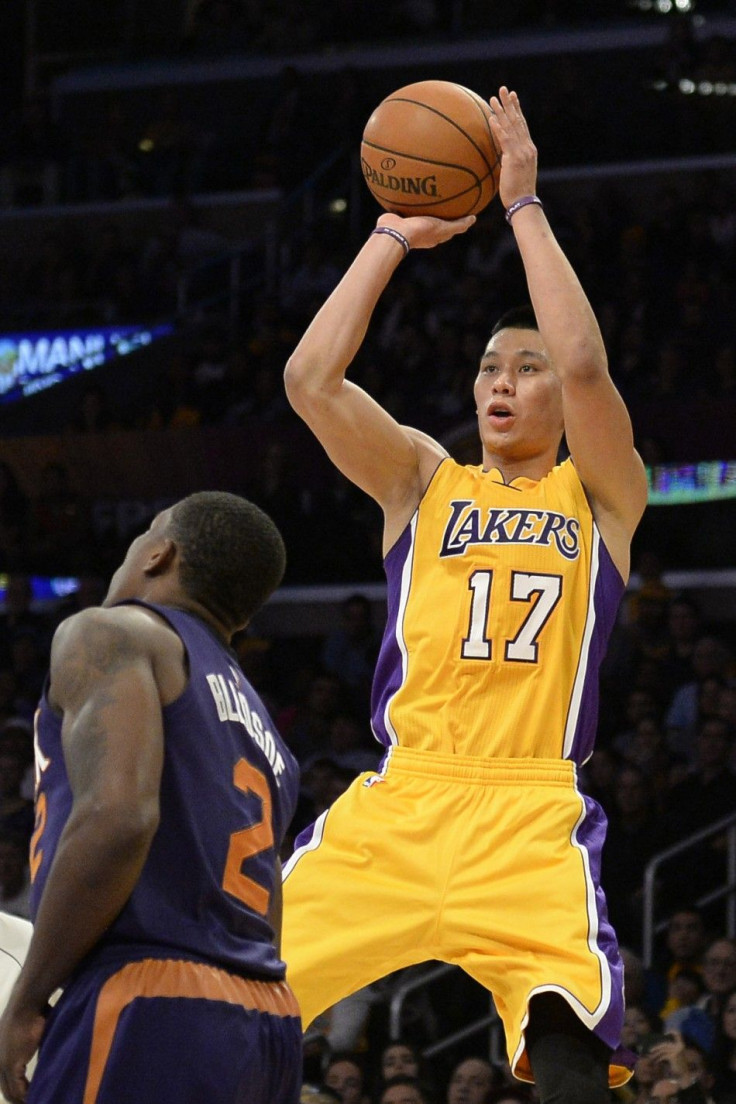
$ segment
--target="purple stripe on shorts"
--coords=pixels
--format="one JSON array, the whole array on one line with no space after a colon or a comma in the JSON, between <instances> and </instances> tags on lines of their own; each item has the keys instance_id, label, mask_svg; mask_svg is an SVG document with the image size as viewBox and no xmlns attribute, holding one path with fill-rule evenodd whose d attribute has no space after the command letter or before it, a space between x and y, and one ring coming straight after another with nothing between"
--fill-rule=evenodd
<instances>
[{"instance_id":1,"label":"purple stripe on shorts","mask_svg":"<svg viewBox=\"0 0 736 1104\"><path fill-rule=\"evenodd\" d=\"M591 946L595 945L603 955L610 970L611 986L608 1006L594 1030L597 1035L612 1049L619 1046L624 1012L623 964L619 952L617 938L608 918L607 907L604 894L600 884L601 854L606 834L607 820L601 806L592 798L582 795L585 807L585 815L577 830L576 836L577 844L587 851L590 875L595 892L594 903L595 917L589 916ZM597 934L593 943L593 924L597 924Z\"/></svg>"},{"instance_id":2,"label":"purple stripe on shorts","mask_svg":"<svg viewBox=\"0 0 736 1104\"><path fill-rule=\"evenodd\" d=\"M412 551L412 525L409 524L386 556L384 566L387 579L387 620L372 684L371 707L372 728L377 741L387 746L393 743L385 722L385 712L387 704L400 687L404 677L401 651L398 634L398 618L400 606L402 576L407 559Z\"/></svg>"}]
</instances>

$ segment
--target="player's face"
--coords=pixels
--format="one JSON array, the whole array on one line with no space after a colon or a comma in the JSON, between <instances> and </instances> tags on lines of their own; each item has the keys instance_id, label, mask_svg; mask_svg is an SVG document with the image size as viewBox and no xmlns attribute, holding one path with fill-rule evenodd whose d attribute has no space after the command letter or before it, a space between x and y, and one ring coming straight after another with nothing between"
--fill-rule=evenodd
<instances>
[{"instance_id":1,"label":"player's face","mask_svg":"<svg viewBox=\"0 0 736 1104\"><path fill-rule=\"evenodd\" d=\"M151 523L149 529L135 538L129 547L123 562L112 577L103 605L109 606L115 603L140 596L140 587L145 578L145 568L149 561L152 553L160 545L169 520L170 510L166 510L156 516Z\"/></svg>"},{"instance_id":2,"label":"player's face","mask_svg":"<svg viewBox=\"0 0 736 1104\"><path fill-rule=\"evenodd\" d=\"M553 369L539 333L535 330L506 328L490 339L482 358L474 389L481 439L486 453L502 460L527 460L547 452L556 453L563 429L562 394L559 380Z\"/></svg>"}]
</instances>

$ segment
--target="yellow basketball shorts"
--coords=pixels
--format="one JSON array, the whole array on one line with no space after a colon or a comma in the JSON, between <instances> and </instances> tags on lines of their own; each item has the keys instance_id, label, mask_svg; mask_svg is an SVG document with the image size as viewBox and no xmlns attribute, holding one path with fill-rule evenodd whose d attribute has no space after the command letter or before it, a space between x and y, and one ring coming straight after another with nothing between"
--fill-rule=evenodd
<instances>
[{"instance_id":1,"label":"yellow basketball shorts","mask_svg":"<svg viewBox=\"0 0 736 1104\"><path fill-rule=\"evenodd\" d=\"M556 760L483 760L393 747L380 774L363 773L323 816L301 835L284 870L283 953L289 981L301 1007L304 1027L335 1002L393 971L431 959L458 965L491 992L504 1025L509 1060L517 1078L533 1080L523 1041L530 998L538 992L556 992L566 999L583 1023L616 1052L623 1018L623 967L598 880L606 822L600 806L577 790L575 764ZM614 1087L630 1077L629 1054L612 1054L609 1080Z\"/></svg>"}]
</instances>

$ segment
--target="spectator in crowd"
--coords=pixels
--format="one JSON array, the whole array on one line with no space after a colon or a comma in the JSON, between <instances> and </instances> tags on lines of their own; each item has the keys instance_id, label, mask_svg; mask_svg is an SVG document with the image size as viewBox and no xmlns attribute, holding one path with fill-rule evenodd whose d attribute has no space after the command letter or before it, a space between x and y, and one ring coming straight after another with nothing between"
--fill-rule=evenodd
<instances>
[{"instance_id":1,"label":"spectator in crowd","mask_svg":"<svg viewBox=\"0 0 736 1104\"><path fill-rule=\"evenodd\" d=\"M632 732L627 733L626 737L617 739L616 748L626 764L637 767L650 782L655 789L665 784L673 758L668 749L663 728L655 717L644 717L637 721Z\"/></svg>"},{"instance_id":2,"label":"spectator in crowd","mask_svg":"<svg viewBox=\"0 0 736 1104\"><path fill-rule=\"evenodd\" d=\"M667 612L667 631L670 645L665 660L665 666L668 682L672 691L679 687L692 681L695 674L693 666L693 654L696 643L702 635L702 616L696 602L685 594L673 596Z\"/></svg>"},{"instance_id":3,"label":"spectator in crowd","mask_svg":"<svg viewBox=\"0 0 736 1104\"><path fill-rule=\"evenodd\" d=\"M694 770L681 781L674 785L669 793L663 831L666 839L673 844L729 815L736 807L736 776L729 766L732 750L732 734L727 723L722 719L715 716L700 722L696 740L696 762ZM721 841L717 837L704 842L681 857L676 872L665 870L669 893L676 897L686 885L688 894L697 897L713 888L724 871L724 853Z\"/></svg>"},{"instance_id":4,"label":"spectator in crowd","mask_svg":"<svg viewBox=\"0 0 736 1104\"><path fill-rule=\"evenodd\" d=\"M657 1033L661 1027L660 1019L641 1005L630 1002L627 998L627 1005L624 1015L624 1024L622 1030L622 1044L636 1053L640 1053L643 1041L646 1037Z\"/></svg>"},{"instance_id":5,"label":"spectator in crowd","mask_svg":"<svg viewBox=\"0 0 736 1104\"><path fill-rule=\"evenodd\" d=\"M485 1104L488 1095L494 1088L499 1087L500 1077L498 1070L484 1057L468 1057L459 1061L451 1073L447 1087L446 1104Z\"/></svg>"},{"instance_id":6,"label":"spectator in crowd","mask_svg":"<svg viewBox=\"0 0 736 1104\"><path fill-rule=\"evenodd\" d=\"M611 740L611 747L618 755L625 755L626 751L635 737L638 723L643 720L653 720L658 721L661 717L661 707L656 695L648 689L632 686L624 696L623 711L620 722Z\"/></svg>"},{"instance_id":7,"label":"spectator in crowd","mask_svg":"<svg viewBox=\"0 0 736 1104\"><path fill-rule=\"evenodd\" d=\"M729 648L719 637L708 634L699 638L692 647L691 662L694 678L678 688L672 699L665 720L670 748L677 754L691 762L693 758L692 750L695 745L695 736L698 725L703 716L703 702L704 690L709 680L727 681L732 672L733 657Z\"/></svg>"},{"instance_id":8,"label":"spectator in crowd","mask_svg":"<svg viewBox=\"0 0 736 1104\"><path fill-rule=\"evenodd\" d=\"M34 791L34 764L33 727L32 723L19 716L15 715L4 721L0 721L0 756L7 751L19 758L24 765L23 779L21 783L20 792L24 798L32 799Z\"/></svg>"},{"instance_id":9,"label":"spectator in crowd","mask_svg":"<svg viewBox=\"0 0 736 1104\"><path fill-rule=\"evenodd\" d=\"M665 1018L665 1029L678 1031L708 1052L712 1051L715 1038L729 991L736 983L736 941L720 936L707 947L703 962L702 991L693 995L691 1000Z\"/></svg>"},{"instance_id":10,"label":"spectator in crowd","mask_svg":"<svg viewBox=\"0 0 736 1104\"><path fill-rule=\"evenodd\" d=\"M650 972L648 980L648 995L647 1002L658 1015L665 1016L678 1005L671 991L672 983L683 969L700 969L707 942L706 928L701 911L693 906L682 906L673 911L669 919L666 932L663 960L659 967Z\"/></svg>"},{"instance_id":11,"label":"spectator in crowd","mask_svg":"<svg viewBox=\"0 0 736 1104\"><path fill-rule=\"evenodd\" d=\"M341 709L343 690L339 677L320 671L311 679L302 702L287 707L280 712L276 721L279 730L295 755L302 762L312 756L324 754L328 748L330 725Z\"/></svg>"},{"instance_id":12,"label":"spectator in crowd","mask_svg":"<svg viewBox=\"0 0 736 1104\"><path fill-rule=\"evenodd\" d=\"M505 1086L491 1090L486 1097L486 1104L533 1104L534 1098L530 1091L519 1085L517 1086Z\"/></svg>"},{"instance_id":13,"label":"spectator in crowd","mask_svg":"<svg viewBox=\"0 0 736 1104\"><path fill-rule=\"evenodd\" d=\"M367 711L371 686L379 642L374 629L371 601L363 593L354 593L345 599L341 608L341 625L326 636L322 652L322 662L326 670L339 677L352 694L356 707Z\"/></svg>"},{"instance_id":14,"label":"spectator in crowd","mask_svg":"<svg viewBox=\"0 0 736 1104\"><path fill-rule=\"evenodd\" d=\"M26 919L30 919L30 874L28 862L28 835L8 832L3 832L0 836L0 910Z\"/></svg>"},{"instance_id":15,"label":"spectator in crowd","mask_svg":"<svg viewBox=\"0 0 736 1104\"><path fill-rule=\"evenodd\" d=\"M0 835L17 835L29 842L33 828L34 820L33 801L23 794L23 785L28 765L27 749L22 749L7 731L0 732Z\"/></svg>"},{"instance_id":16,"label":"spectator in crowd","mask_svg":"<svg viewBox=\"0 0 736 1104\"><path fill-rule=\"evenodd\" d=\"M351 1052L340 1053L336 1052L329 1059L324 1076L324 1082L326 1086L338 1092L343 1104L368 1104L368 1099L364 1092L364 1072L362 1064L358 1056Z\"/></svg>"},{"instance_id":17,"label":"spectator in crowd","mask_svg":"<svg viewBox=\"0 0 736 1104\"><path fill-rule=\"evenodd\" d=\"M727 993L736 986L736 939L719 936L708 944L703 957L703 975L706 991L697 1002L697 1006L704 1009L717 1020L724 1006Z\"/></svg>"},{"instance_id":18,"label":"spectator in crowd","mask_svg":"<svg viewBox=\"0 0 736 1104\"><path fill-rule=\"evenodd\" d=\"M362 771L378 769L382 755L380 747L370 732L366 723L359 720L354 711L348 712L342 711L335 715L329 726L328 735L327 755L339 767L356 775Z\"/></svg>"},{"instance_id":19,"label":"spectator in crowd","mask_svg":"<svg viewBox=\"0 0 736 1104\"><path fill-rule=\"evenodd\" d=\"M701 1046L692 1040L685 1037L684 1058L684 1063L688 1073L695 1080L706 1096L707 1104L715 1104L712 1095L715 1082L713 1070L713 1061L709 1053Z\"/></svg>"},{"instance_id":20,"label":"spectator in crowd","mask_svg":"<svg viewBox=\"0 0 736 1104\"><path fill-rule=\"evenodd\" d=\"M410 1042L400 1039L390 1041L385 1045L380 1055L380 1075L383 1081L387 1083L391 1078L402 1075L416 1078L420 1077L421 1057L419 1050Z\"/></svg>"},{"instance_id":21,"label":"spectator in crowd","mask_svg":"<svg viewBox=\"0 0 736 1104\"><path fill-rule=\"evenodd\" d=\"M336 1091L324 1085L317 1085L305 1084L302 1088L300 1099L301 1104L336 1104L341 1104L341 1095Z\"/></svg>"},{"instance_id":22,"label":"spectator in crowd","mask_svg":"<svg viewBox=\"0 0 736 1104\"><path fill-rule=\"evenodd\" d=\"M589 760L582 768L580 774L581 784L585 793L601 804L605 811L607 816L611 815L615 807L615 794L617 774L622 762L620 757L611 747L601 743L595 750Z\"/></svg>"},{"instance_id":23,"label":"spectator in crowd","mask_svg":"<svg viewBox=\"0 0 736 1104\"><path fill-rule=\"evenodd\" d=\"M378 1104L430 1104L430 1100L423 1086L417 1078L403 1074L397 1074L386 1082L378 1098Z\"/></svg>"},{"instance_id":24,"label":"spectator in crowd","mask_svg":"<svg viewBox=\"0 0 736 1104\"><path fill-rule=\"evenodd\" d=\"M717 1020L712 1052L713 1094L718 1104L735 1104L736 1100L736 986L732 986L723 996L721 1009Z\"/></svg>"},{"instance_id":25,"label":"spectator in crowd","mask_svg":"<svg viewBox=\"0 0 736 1104\"><path fill-rule=\"evenodd\" d=\"M632 947L640 947L642 928L642 889L645 869L648 862L663 846L651 782L640 766L632 762L621 766L616 776L614 805L602 854L601 880L606 893L610 917L620 940ZM651 724L647 719L639 724Z\"/></svg>"},{"instance_id":26,"label":"spectator in crowd","mask_svg":"<svg viewBox=\"0 0 736 1104\"><path fill-rule=\"evenodd\" d=\"M659 1104L707 1104L707 1096L699 1075L691 1069L686 1053L685 1041L679 1032L673 1031L667 1034L647 1036L642 1042L641 1054L635 1073L637 1093L634 1104L651 1104L655 1100Z\"/></svg>"},{"instance_id":27,"label":"spectator in crowd","mask_svg":"<svg viewBox=\"0 0 736 1104\"><path fill-rule=\"evenodd\" d=\"M627 1004L644 1007L647 1002L647 975L642 958L629 947L623 945L620 949L624 967L624 975Z\"/></svg>"}]
</instances>

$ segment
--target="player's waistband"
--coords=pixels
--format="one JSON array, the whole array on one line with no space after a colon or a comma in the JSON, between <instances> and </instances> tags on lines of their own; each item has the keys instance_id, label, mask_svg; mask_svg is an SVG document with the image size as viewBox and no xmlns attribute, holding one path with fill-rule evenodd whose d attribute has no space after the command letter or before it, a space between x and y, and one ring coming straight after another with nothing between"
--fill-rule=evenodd
<instances>
[{"instance_id":1,"label":"player's waistband","mask_svg":"<svg viewBox=\"0 0 736 1104\"><path fill-rule=\"evenodd\" d=\"M266 981L242 977L215 966L187 959L157 957L131 960L112 971L101 988L114 1003L122 1008L138 997L198 998L223 1002L280 1017L299 1017L299 1008L295 997L287 981Z\"/></svg>"},{"instance_id":2,"label":"player's waistband","mask_svg":"<svg viewBox=\"0 0 736 1104\"><path fill-rule=\"evenodd\" d=\"M406 774L446 781L453 780L467 784L488 785L557 785L569 788L575 785L577 774L576 765L570 760L531 758L497 758L489 759L473 756L451 755L396 746L388 750L381 773L387 775Z\"/></svg>"}]
</instances>

